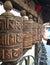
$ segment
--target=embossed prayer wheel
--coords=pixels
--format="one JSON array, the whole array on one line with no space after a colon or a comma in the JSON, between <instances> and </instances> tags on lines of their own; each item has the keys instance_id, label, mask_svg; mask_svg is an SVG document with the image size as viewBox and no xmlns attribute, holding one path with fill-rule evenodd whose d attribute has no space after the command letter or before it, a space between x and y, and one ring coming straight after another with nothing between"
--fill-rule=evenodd
<instances>
[{"instance_id":1,"label":"embossed prayer wheel","mask_svg":"<svg viewBox=\"0 0 50 65\"><path fill-rule=\"evenodd\" d=\"M29 49L32 47L32 29L33 25L31 24L34 23L30 20L28 18L26 15L26 11L24 9L21 13L23 21L23 49L26 49L24 50Z\"/></svg>"},{"instance_id":2,"label":"embossed prayer wheel","mask_svg":"<svg viewBox=\"0 0 50 65\"><path fill-rule=\"evenodd\" d=\"M33 21L33 43L36 43L38 40L38 23L37 23Z\"/></svg>"},{"instance_id":3,"label":"embossed prayer wheel","mask_svg":"<svg viewBox=\"0 0 50 65\"><path fill-rule=\"evenodd\" d=\"M29 20L32 21L32 27L33 25L32 30L32 43L34 44L39 40L38 35L39 35L38 32L39 32L38 29L38 23L34 22L33 19L32 15L29 15Z\"/></svg>"},{"instance_id":4,"label":"embossed prayer wheel","mask_svg":"<svg viewBox=\"0 0 50 65\"><path fill-rule=\"evenodd\" d=\"M41 39L42 37L42 24L41 24L34 22L33 23L33 43L35 43Z\"/></svg>"},{"instance_id":5,"label":"embossed prayer wheel","mask_svg":"<svg viewBox=\"0 0 50 65\"><path fill-rule=\"evenodd\" d=\"M39 31L39 40L42 39L42 24L39 23L38 25Z\"/></svg>"},{"instance_id":6,"label":"embossed prayer wheel","mask_svg":"<svg viewBox=\"0 0 50 65\"><path fill-rule=\"evenodd\" d=\"M32 44L33 42L33 22L34 24L33 19L33 17L30 13L29 18L30 22L32 22Z\"/></svg>"},{"instance_id":7,"label":"embossed prayer wheel","mask_svg":"<svg viewBox=\"0 0 50 65\"><path fill-rule=\"evenodd\" d=\"M6 11L6 12L1 15L0 18L0 61L6 62L10 62L18 60L22 55L23 49L22 51L23 46L22 37L22 25L20 24L21 22L11 13L10 12L11 8L12 10L12 5L10 1L8 0L4 3L4 7ZM22 21L22 20L21 19L21 21ZM20 25L21 25L21 26L20 27Z\"/></svg>"},{"instance_id":8,"label":"embossed prayer wheel","mask_svg":"<svg viewBox=\"0 0 50 65\"><path fill-rule=\"evenodd\" d=\"M39 34L40 36L39 31L39 23L36 23L36 27L37 25L36 30L36 41L39 41Z\"/></svg>"},{"instance_id":9,"label":"embossed prayer wheel","mask_svg":"<svg viewBox=\"0 0 50 65\"><path fill-rule=\"evenodd\" d=\"M24 29L24 38L23 43L24 41L23 45L24 43L24 49L29 48L33 47L32 46L32 21L28 20L29 21L24 21L23 24L24 24L23 29L24 27L23 31Z\"/></svg>"}]
</instances>

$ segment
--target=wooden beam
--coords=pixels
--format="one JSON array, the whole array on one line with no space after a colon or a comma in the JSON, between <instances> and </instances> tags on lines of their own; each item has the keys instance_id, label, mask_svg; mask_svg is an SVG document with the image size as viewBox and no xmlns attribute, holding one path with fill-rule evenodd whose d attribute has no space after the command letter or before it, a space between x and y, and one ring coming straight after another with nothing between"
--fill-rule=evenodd
<instances>
[{"instance_id":1,"label":"wooden beam","mask_svg":"<svg viewBox=\"0 0 50 65\"><path fill-rule=\"evenodd\" d=\"M14 2L18 4L24 9L30 13L34 16L38 17L37 16L37 12L34 10L34 6L32 4L33 8L33 9L29 6L28 5L28 4L23 1L25 0L13 0ZM31 4L31 3L30 2L30 4ZM33 2L33 4L34 4L34 3Z\"/></svg>"}]
</instances>

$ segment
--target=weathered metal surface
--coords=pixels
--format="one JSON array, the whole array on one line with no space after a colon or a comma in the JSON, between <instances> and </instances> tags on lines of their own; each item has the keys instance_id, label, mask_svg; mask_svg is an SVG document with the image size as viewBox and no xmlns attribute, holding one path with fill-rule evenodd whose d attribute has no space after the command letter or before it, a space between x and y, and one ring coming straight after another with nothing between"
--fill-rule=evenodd
<instances>
[{"instance_id":1,"label":"weathered metal surface","mask_svg":"<svg viewBox=\"0 0 50 65\"><path fill-rule=\"evenodd\" d=\"M33 22L27 18L29 17L27 15L26 17L26 12L27 11L23 10L22 9L21 14L23 22L23 49L25 54L25 51L29 50L28 49L32 47L32 29L33 25L32 24Z\"/></svg>"},{"instance_id":2,"label":"weathered metal surface","mask_svg":"<svg viewBox=\"0 0 50 65\"><path fill-rule=\"evenodd\" d=\"M23 22L23 49L26 49L24 50L31 48L32 46L32 33L33 23L32 25L33 21L29 20L28 16L26 16L26 12L27 11L23 10L22 9L21 14Z\"/></svg>"},{"instance_id":3,"label":"weathered metal surface","mask_svg":"<svg viewBox=\"0 0 50 65\"><path fill-rule=\"evenodd\" d=\"M34 20L33 22L33 18L32 15L29 15L29 20L32 21L32 27L33 25L32 30L32 36L33 42L31 43L35 43L39 40L38 35L39 35L38 32L39 32L38 29L38 22L37 24Z\"/></svg>"},{"instance_id":4,"label":"weathered metal surface","mask_svg":"<svg viewBox=\"0 0 50 65\"><path fill-rule=\"evenodd\" d=\"M10 13L10 11L9 11L11 9L11 7L8 8L7 10L7 7L5 7L5 5L4 6L6 10L7 11L0 16L0 60L4 62L10 62L10 61L15 61L18 60L21 56L22 55L23 47L22 46L24 45L22 43L23 43L22 41L24 40L22 40L23 38L22 38L22 25L20 21L22 21L22 20L19 21L15 16L13 16L13 14ZM9 1L6 1L6 3L5 4L8 4ZM10 6L11 6L11 5Z\"/></svg>"},{"instance_id":5,"label":"weathered metal surface","mask_svg":"<svg viewBox=\"0 0 50 65\"><path fill-rule=\"evenodd\" d=\"M24 20L23 22L23 26L24 38L23 43L24 49L29 48L33 47L32 46L32 26L33 28L32 24L33 22L29 20Z\"/></svg>"},{"instance_id":6,"label":"weathered metal surface","mask_svg":"<svg viewBox=\"0 0 50 65\"><path fill-rule=\"evenodd\" d=\"M33 43L37 43L36 42L38 39L38 23L37 23L33 21Z\"/></svg>"},{"instance_id":7,"label":"weathered metal surface","mask_svg":"<svg viewBox=\"0 0 50 65\"><path fill-rule=\"evenodd\" d=\"M42 24L38 24L38 28L39 32L38 35L39 33L39 38L38 36L39 40L42 39Z\"/></svg>"},{"instance_id":8,"label":"weathered metal surface","mask_svg":"<svg viewBox=\"0 0 50 65\"><path fill-rule=\"evenodd\" d=\"M42 25L33 21L33 43L35 43L41 39L42 37L42 31L41 33L42 29Z\"/></svg>"}]
</instances>

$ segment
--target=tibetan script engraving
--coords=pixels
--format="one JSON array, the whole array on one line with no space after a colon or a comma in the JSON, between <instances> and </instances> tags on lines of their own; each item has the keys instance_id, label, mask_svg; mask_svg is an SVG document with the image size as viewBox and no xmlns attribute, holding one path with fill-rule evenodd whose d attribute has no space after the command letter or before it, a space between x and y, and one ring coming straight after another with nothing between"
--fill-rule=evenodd
<instances>
[{"instance_id":1,"label":"tibetan script engraving","mask_svg":"<svg viewBox=\"0 0 50 65\"><path fill-rule=\"evenodd\" d=\"M1 50L0 48L0 59L4 59L4 50Z\"/></svg>"},{"instance_id":2,"label":"tibetan script engraving","mask_svg":"<svg viewBox=\"0 0 50 65\"><path fill-rule=\"evenodd\" d=\"M0 45L5 45L6 43L6 35L4 34L0 34Z\"/></svg>"},{"instance_id":3,"label":"tibetan script engraving","mask_svg":"<svg viewBox=\"0 0 50 65\"><path fill-rule=\"evenodd\" d=\"M11 59L12 57L12 49L6 49L5 52L5 58L7 59Z\"/></svg>"},{"instance_id":4,"label":"tibetan script engraving","mask_svg":"<svg viewBox=\"0 0 50 65\"><path fill-rule=\"evenodd\" d=\"M13 49L14 53L13 54L14 57L18 57L19 56L20 48L16 48L18 49Z\"/></svg>"},{"instance_id":5,"label":"tibetan script engraving","mask_svg":"<svg viewBox=\"0 0 50 65\"><path fill-rule=\"evenodd\" d=\"M13 20L9 19L8 22L7 26L8 24L7 28L8 27L9 30L15 30L16 28L16 22L12 19Z\"/></svg>"},{"instance_id":6,"label":"tibetan script engraving","mask_svg":"<svg viewBox=\"0 0 50 65\"><path fill-rule=\"evenodd\" d=\"M13 45L16 44L16 34L9 34L9 44Z\"/></svg>"},{"instance_id":7,"label":"tibetan script engraving","mask_svg":"<svg viewBox=\"0 0 50 65\"><path fill-rule=\"evenodd\" d=\"M6 20L4 18L0 18L0 30L5 30L6 28Z\"/></svg>"}]
</instances>

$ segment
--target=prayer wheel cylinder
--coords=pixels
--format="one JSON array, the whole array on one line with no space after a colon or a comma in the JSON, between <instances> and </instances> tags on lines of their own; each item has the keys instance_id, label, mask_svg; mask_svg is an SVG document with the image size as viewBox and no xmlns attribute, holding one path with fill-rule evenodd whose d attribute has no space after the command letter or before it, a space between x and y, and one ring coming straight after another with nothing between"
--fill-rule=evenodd
<instances>
[{"instance_id":1,"label":"prayer wheel cylinder","mask_svg":"<svg viewBox=\"0 0 50 65\"><path fill-rule=\"evenodd\" d=\"M33 43L36 43L38 40L38 23L37 23L33 21Z\"/></svg>"},{"instance_id":2,"label":"prayer wheel cylinder","mask_svg":"<svg viewBox=\"0 0 50 65\"><path fill-rule=\"evenodd\" d=\"M39 40L42 39L42 24L39 23L38 27L39 29Z\"/></svg>"},{"instance_id":3,"label":"prayer wheel cylinder","mask_svg":"<svg viewBox=\"0 0 50 65\"><path fill-rule=\"evenodd\" d=\"M23 44L22 39L22 26L20 26L21 24L20 25L21 22L17 20L19 19L15 19L17 18L11 13L10 12L11 8L12 10L12 5L10 1L7 0L4 4L4 9L5 7L6 12L1 15L0 18L0 61L6 62L10 62L18 60L22 55L23 49L22 51L23 46L22 42ZM21 19L21 21L22 21L22 20Z\"/></svg>"},{"instance_id":4,"label":"prayer wheel cylinder","mask_svg":"<svg viewBox=\"0 0 50 65\"><path fill-rule=\"evenodd\" d=\"M23 22L23 49L27 51L28 49L32 48L32 30L33 24L31 23L34 23L30 20L29 19L27 15L26 17L26 12L27 11L23 10L22 9L21 14Z\"/></svg>"},{"instance_id":5,"label":"prayer wheel cylinder","mask_svg":"<svg viewBox=\"0 0 50 65\"><path fill-rule=\"evenodd\" d=\"M35 43L41 39L42 37L42 25L38 23L34 22L33 25L33 43Z\"/></svg>"},{"instance_id":6,"label":"prayer wheel cylinder","mask_svg":"<svg viewBox=\"0 0 50 65\"><path fill-rule=\"evenodd\" d=\"M37 34L38 28L38 23L34 22L33 19L32 15L29 15L29 20L32 21L32 43L36 43L37 39L38 41L38 35L37 37L38 32Z\"/></svg>"},{"instance_id":7,"label":"prayer wheel cylinder","mask_svg":"<svg viewBox=\"0 0 50 65\"><path fill-rule=\"evenodd\" d=\"M40 40L40 38L41 34L40 36L41 32L40 34L41 29L40 24L33 21L33 19L32 15L29 15L29 20L32 21L32 27L33 25L32 30L32 38L33 42L31 43L35 43Z\"/></svg>"},{"instance_id":8,"label":"prayer wheel cylinder","mask_svg":"<svg viewBox=\"0 0 50 65\"><path fill-rule=\"evenodd\" d=\"M32 24L33 22L29 20L24 20L23 25L24 38L23 42L25 43L23 43L24 49L25 49L33 47L32 46Z\"/></svg>"}]
</instances>

